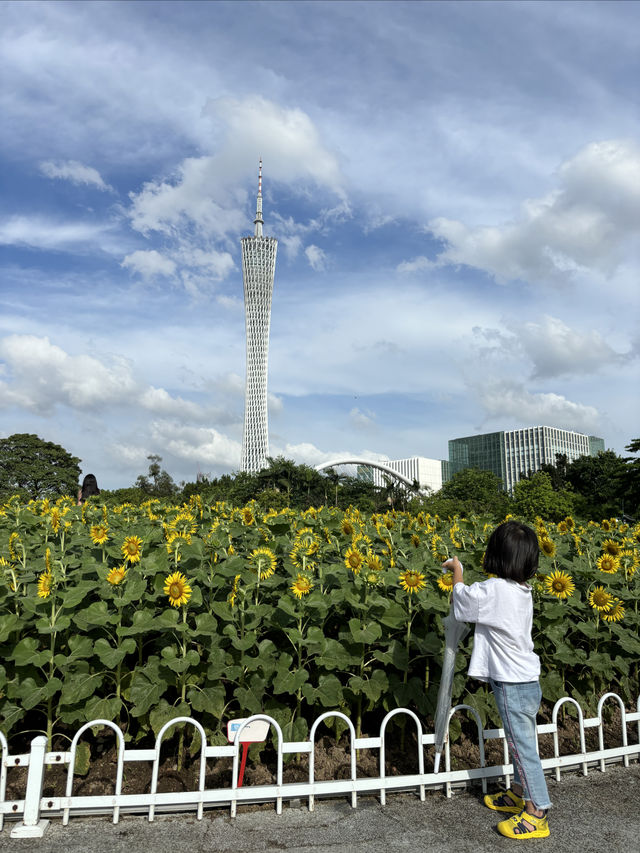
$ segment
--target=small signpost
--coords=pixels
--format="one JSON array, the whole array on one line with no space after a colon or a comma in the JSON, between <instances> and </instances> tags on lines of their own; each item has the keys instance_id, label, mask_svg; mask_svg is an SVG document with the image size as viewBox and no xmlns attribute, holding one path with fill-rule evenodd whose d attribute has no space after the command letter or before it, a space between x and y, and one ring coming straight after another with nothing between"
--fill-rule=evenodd
<instances>
[{"instance_id":1,"label":"small signpost","mask_svg":"<svg viewBox=\"0 0 640 853\"><path fill-rule=\"evenodd\" d=\"M253 720L246 725L240 733L240 737L243 748L238 780L238 787L242 787L243 779L248 751L250 743L265 742L269 728L269 723L265 720ZM234 743L241 727L248 718L239 718L234 720L230 720L227 725L227 734L228 742Z\"/></svg>"}]
</instances>

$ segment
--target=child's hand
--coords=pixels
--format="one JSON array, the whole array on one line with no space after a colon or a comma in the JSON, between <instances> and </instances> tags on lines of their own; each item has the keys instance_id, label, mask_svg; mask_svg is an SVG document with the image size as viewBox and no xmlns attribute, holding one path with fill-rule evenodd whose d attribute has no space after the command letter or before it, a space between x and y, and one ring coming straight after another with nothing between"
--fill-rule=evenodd
<instances>
[{"instance_id":1,"label":"child's hand","mask_svg":"<svg viewBox=\"0 0 640 853\"><path fill-rule=\"evenodd\" d=\"M450 558L442 564L442 568L443 572L451 571L452 572L457 568L459 568L460 572L463 573L463 565L455 555L453 558Z\"/></svg>"}]
</instances>

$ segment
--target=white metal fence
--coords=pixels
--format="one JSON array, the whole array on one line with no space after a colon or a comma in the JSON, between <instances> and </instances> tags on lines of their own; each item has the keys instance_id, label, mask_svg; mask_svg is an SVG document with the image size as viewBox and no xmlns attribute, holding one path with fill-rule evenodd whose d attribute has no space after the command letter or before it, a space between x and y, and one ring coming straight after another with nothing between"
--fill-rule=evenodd
<instances>
[{"instance_id":1,"label":"white metal fence","mask_svg":"<svg viewBox=\"0 0 640 853\"><path fill-rule=\"evenodd\" d=\"M20 821L12 828L11 837L41 837L51 817L60 817L66 825L70 816L110 812L116 824L122 811L146 811L149 820L153 821L156 810L193 811L202 819L204 807L227 806L235 817L238 803L274 802L277 813L281 813L283 800L306 798L312 811L316 797L348 795L355 809L359 793L379 793L381 805L385 804L387 791L414 790L424 801L426 789L442 788L451 797L452 786L479 779L485 793L488 780L503 777L508 785L514 769L508 761L507 744L503 729L483 729L478 713L468 705L458 705L451 710L450 719L459 712L467 710L476 721L479 767L452 771L449 741L445 745L444 770L438 773L424 771L424 746L434 745L434 733L425 733L417 714L401 707L390 712L382 720L378 737L357 737L352 721L341 712L331 711L323 714L314 722L307 741L286 742L278 722L266 715L253 715L237 730L234 745L208 746L204 729L196 719L184 717L173 719L159 731L154 748L147 749L127 749L120 728L108 720L94 720L79 728L67 752L47 752L45 737L33 738L29 754L10 755L6 738L1 732L2 764L0 775L0 830L6 816ZM551 723L538 725L538 734L553 734L554 757L542 759L543 768L560 779L561 770L578 766L586 777L590 766L605 771L606 761L621 761L628 767L631 756L640 761L640 695L634 712L628 714L618 694L608 692L599 700L597 717L585 719L579 703L570 697L561 698L554 706ZM83 735L94 726L111 728L117 747L117 764L112 795L73 795L74 773L77 747ZM178 724L195 727L201 738L197 790L166 793L157 791L162 743L168 731ZM252 720L266 720L277 737L276 784L238 787L240 745L243 729ZM332 717L343 720L349 730L350 778L325 781L315 780L315 752L318 727ZM405 715L408 725L415 725L417 774L386 776L385 759L389 722L398 715ZM568 755L559 754L558 715L565 703L576 707L579 727L580 752ZM146 762L152 765L150 793L122 794L124 767L130 762ZM620 745L605 749L603 709L606 702L618 704L621 720ZM233 766L227 787L205 788L205 778L208 762L232 757ZM46 767L67 765L66 796L42 797ZM284 755L309 754L307 782L285 782L283 778ZM7 772L10 767L28 767L24 800L6 800ZM356 754L364 750L377 751L379 775L373 778L358 776ZM503 764L486 766L485 741L501 738L503 747ZM598 729L598 749L586 751L586 729ZM638 724L633 743L628 743L627 725Z\"/></svg>"}]
</instances>

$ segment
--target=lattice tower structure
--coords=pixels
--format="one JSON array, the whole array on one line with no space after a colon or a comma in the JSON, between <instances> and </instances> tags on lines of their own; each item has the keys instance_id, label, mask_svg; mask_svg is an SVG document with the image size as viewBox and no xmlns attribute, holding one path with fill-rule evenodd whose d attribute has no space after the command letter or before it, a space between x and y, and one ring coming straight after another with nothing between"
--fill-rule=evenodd
<instances>
[{"instance_id":1,"label":"lattice tower structure","mask_svg":"<svg viewBox=\"0 0 640 853\"><path fill-rule=\"evenodd\" d=\"M246 332L246 366L245 407L241 464L241 471L256 472L266 467L269 452L268 431L268 394L267 390L269 341L271 309L277 250L277 238L263 236L262 191L262 161L260 161L259 171L257 204L254 236L241 238Z\"/></svg>"}]
</instances>

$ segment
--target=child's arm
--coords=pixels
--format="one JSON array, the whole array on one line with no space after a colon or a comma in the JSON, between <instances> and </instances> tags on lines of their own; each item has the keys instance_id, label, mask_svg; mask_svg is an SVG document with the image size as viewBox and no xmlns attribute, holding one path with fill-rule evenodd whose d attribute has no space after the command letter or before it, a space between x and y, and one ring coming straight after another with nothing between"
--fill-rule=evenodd
<instances>
[{"instance_id":1,"label":"child's arm","mask_svg":"<svg viewBox=\"0 0 640 853\"><path fill-rule=\"evenodd\" d=\"M452 572L452 580L453 586L459 583L464 584L463 575L463 567L456 555L443 563L442 567Z\"/></svg>"}]
</instances>

